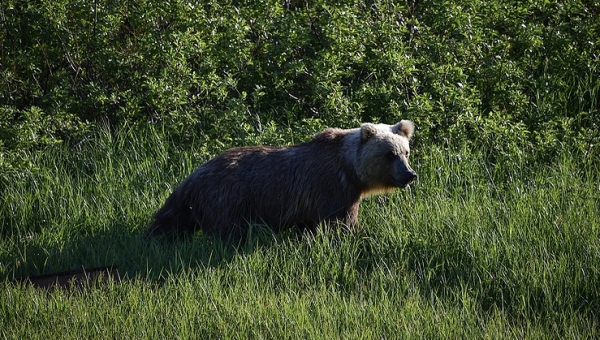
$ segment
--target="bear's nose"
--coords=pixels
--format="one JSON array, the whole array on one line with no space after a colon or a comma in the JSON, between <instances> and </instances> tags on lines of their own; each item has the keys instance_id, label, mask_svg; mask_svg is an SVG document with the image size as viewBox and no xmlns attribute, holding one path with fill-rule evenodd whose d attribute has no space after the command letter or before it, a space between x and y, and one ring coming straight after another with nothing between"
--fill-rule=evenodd
<instances>
[{"instance_id":1,"label":"bear's nose","mask_svg":"<svg viewBox=\"0 0 600 340\"><path fill-rule=\"evenodd\" d=\"M410 171L408 174L408 181L411 182L418 177L415 171Z\"/></svg>"},{"instance_id":2,"label":"bear's nose","mask_svg":"<svg viewBox=\"0 0 600 340\"><path fill-rule=\"evenodd\" d=\"M398 186L401 187L405 187L407 186L417 178L417 175L415 171L410 170L410 171L405 172L402 177L398 182Z\"/></svg>"}]
</instances>

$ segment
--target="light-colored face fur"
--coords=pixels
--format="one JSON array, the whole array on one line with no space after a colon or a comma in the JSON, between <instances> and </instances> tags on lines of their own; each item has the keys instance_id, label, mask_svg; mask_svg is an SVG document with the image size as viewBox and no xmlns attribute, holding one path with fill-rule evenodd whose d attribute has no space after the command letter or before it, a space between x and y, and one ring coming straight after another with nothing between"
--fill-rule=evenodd
<instances>
[{"instance_id":1,"label":"light-colored face fur","mask_svg":"<svg viewBox=\"0 0 600 340\"><path fill-rule=\"evenodd\" d=\"M409 143L414 131L414 126L412 122L407 120L403 120L394 125L365 123L355 131L355 142L358 142L355 158L355 168L360 179L367 187L363 195L367 195L387 191L399 187L405 187L417 177L408 162L410 151Z\"/></svg>"}]
</instances>

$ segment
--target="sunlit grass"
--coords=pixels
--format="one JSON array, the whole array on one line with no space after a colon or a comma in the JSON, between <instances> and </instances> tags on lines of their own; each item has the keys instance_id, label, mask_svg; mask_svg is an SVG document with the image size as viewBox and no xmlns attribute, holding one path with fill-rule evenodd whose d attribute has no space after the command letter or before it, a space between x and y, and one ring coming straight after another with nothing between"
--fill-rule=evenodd
<instances>
[{"instance_id":1,"label":"sunlit grass","mask_svg":"<svg viewBox=\"0 0 600 340\"><path fill-rule=\"evenodd\" d=\"M4 175L0 208L0 241L0 335L4 338L291 338L557 338L598 338L600 301L600 182L597 168L584 168L568 155L546 165L492 166L476 151L417 150L412 161L420 179L410 189L364 200L360 214L361 230L347 234L325 229L315 235L275 234L257 225L249 242L237 250L200 234L182 241L146 240L140 235L152 215L176 184L209 156L201 144L179 148L155 130L121 130L111 134L101 129L97 136L74 149L54 148L32 158L31 172ZM77 290L43 290L11 282L15 277L116 264L124 281Z\"/></svg>"}]
</instances>

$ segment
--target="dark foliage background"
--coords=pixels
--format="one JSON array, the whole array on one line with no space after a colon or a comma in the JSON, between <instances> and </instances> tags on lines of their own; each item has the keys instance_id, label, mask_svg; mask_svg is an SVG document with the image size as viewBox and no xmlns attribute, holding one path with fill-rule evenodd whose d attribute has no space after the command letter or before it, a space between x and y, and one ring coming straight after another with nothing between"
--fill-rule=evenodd
<instances>
[{"instance_id":1,"label":"dark foliage background","mask_svg":"<svg viewBox=\"0 0 600 340\"><path fill-rule=\"evenodd\" d=\"M592 1L436 1L422 0L342 1L260 0L254 1L136 0L3 0L0 9L0 170L21 168L28 153L56 143L74 143L88 136L97 124L144 126L148 124L158 125L179 142L201 137L219 147L250 143L269 130L272 142L290 141L289 131L302 140L325 126L354 127L364 121L393 122L405 117L414 120L418 127L417 144L459 145L483 148L494 162L532 156L537 159L550 159L567 148L585 160L596 161L599 153L600 31L600 4Z\"/></svg>"}]
</instances>

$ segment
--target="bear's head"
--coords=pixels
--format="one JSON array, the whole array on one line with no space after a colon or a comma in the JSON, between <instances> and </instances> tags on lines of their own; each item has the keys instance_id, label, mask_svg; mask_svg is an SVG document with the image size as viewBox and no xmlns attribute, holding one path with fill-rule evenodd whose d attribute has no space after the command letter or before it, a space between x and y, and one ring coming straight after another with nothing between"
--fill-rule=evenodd
<instances>
[{"instance_id":1,"label":"bear's head","mask_svg":"<svg viewBox=\"0 0 600 340\"><path fill-rule=\"evenodd\" d=\"M386 191L399 187L403 188L409 185L417 176L416 172L411 168L408 162L410 152L409 143L414 131L414 126L412 122L407 120L403 120L394 125L364 123L359 130L358 145L355 161L356 171L362 183L366 186L364 194L368 194Z\"/></svg>"}]
</instances>

